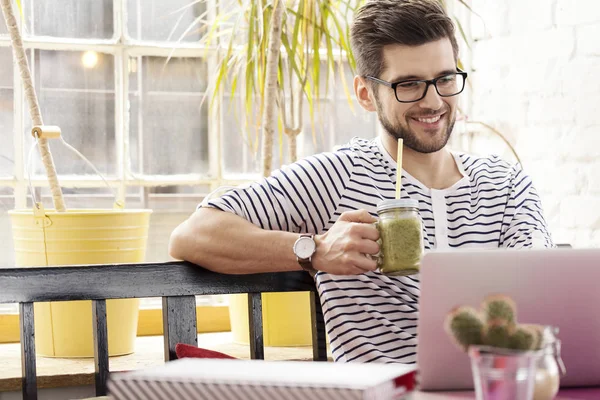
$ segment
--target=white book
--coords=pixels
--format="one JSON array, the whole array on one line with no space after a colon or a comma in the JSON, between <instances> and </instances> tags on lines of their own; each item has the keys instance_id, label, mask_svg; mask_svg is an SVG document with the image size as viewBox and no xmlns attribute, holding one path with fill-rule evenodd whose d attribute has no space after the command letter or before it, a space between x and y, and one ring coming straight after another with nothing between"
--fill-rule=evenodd
<instances>
[{"instance_id":1,"label":"white book","mask_svg":"<svg viewBox=\"0 0 600 400\"><path fill-rule=\"evenodd\" d=\"M352 363L211 359L182 359L168 363L163 366L132 372L111 374L109 384L110 395L116 400L153 399L209 399L213 400L250 399L340 399L373 400L404 399L407 394L414 390L416 371L416 366L400 364Z\"/></svg>"}]
</instances>

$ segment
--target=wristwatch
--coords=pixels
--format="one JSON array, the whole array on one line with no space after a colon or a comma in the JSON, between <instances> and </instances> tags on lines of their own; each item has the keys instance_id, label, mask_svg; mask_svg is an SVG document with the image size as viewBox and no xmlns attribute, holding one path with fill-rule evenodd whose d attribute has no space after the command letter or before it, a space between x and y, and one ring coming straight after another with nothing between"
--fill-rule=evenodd
<instances>
[{"instance_id":1,"label":"wristwatch","mask_svg":"<svg viewBox=\"0 0 600 400\"><path fill-rule=\"evenodd\" d=\"M301 234L294 244L293 249L295 255L296 255L298 263L299 263L303 270L310 272L316 272L312 265L312 257L316 251L316 245L313 234Z\"/></svg>"}]
</instances>

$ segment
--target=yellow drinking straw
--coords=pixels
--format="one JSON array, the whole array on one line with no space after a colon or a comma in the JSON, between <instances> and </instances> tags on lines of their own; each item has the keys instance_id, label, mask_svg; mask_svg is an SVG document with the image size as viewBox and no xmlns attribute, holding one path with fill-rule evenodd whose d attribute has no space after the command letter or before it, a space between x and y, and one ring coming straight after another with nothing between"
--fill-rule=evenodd
<instances>
[{"instance_id":1,"label":"yellow drinking straw","mask_svg":"<svg viewBox=\"0 0 600 400\"><path fill-rule=\"evenodd\" d=\"M403 143L403 139L399 137L398 141L397 152L397 171L396 192L396 196L395 194L396 199L400 199L401 197L401 189L402 167L402 157Z\"/></svg>"}]
</instances>

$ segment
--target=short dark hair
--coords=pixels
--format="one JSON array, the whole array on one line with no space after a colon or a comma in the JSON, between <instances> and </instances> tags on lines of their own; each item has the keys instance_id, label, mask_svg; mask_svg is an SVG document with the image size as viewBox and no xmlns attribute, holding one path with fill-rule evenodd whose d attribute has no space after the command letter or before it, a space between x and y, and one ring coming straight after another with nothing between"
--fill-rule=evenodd
<instances>
[{"instance_id":1,"label":"short dark hair","mask_svg":"<svg viewBox=\"0 0 600 400\"><path fill-rule=\"evenodd\" d=\"M351 30L351 45L357 65L358 75L379 77L385 67L382 50L384 46L394 44L417 46L445 38L449 39L453 48L455 59L458 59L458 45L455 35L455 26L442 5L440 0L371 0L362 6L356 13Z\"/></svg>"}]
</instances>

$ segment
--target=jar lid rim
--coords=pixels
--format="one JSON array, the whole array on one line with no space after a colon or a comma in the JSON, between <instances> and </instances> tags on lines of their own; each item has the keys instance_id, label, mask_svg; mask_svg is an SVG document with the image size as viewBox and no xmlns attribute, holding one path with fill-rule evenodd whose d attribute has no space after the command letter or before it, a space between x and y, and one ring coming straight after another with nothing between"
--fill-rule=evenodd
<instances>
[{"instance_id":1,"label":"jar lid rim","mask_svg":"<svg viewBox=\"0 0 600 400\"><path fill-rule=\"evenodd\" d=\"M377 205L377 213L391 209L398 208L413 208L418 209L419 203L417 199L405 198L400 199L390 199L384 200Z\"/></svg>"}]
</instances>

